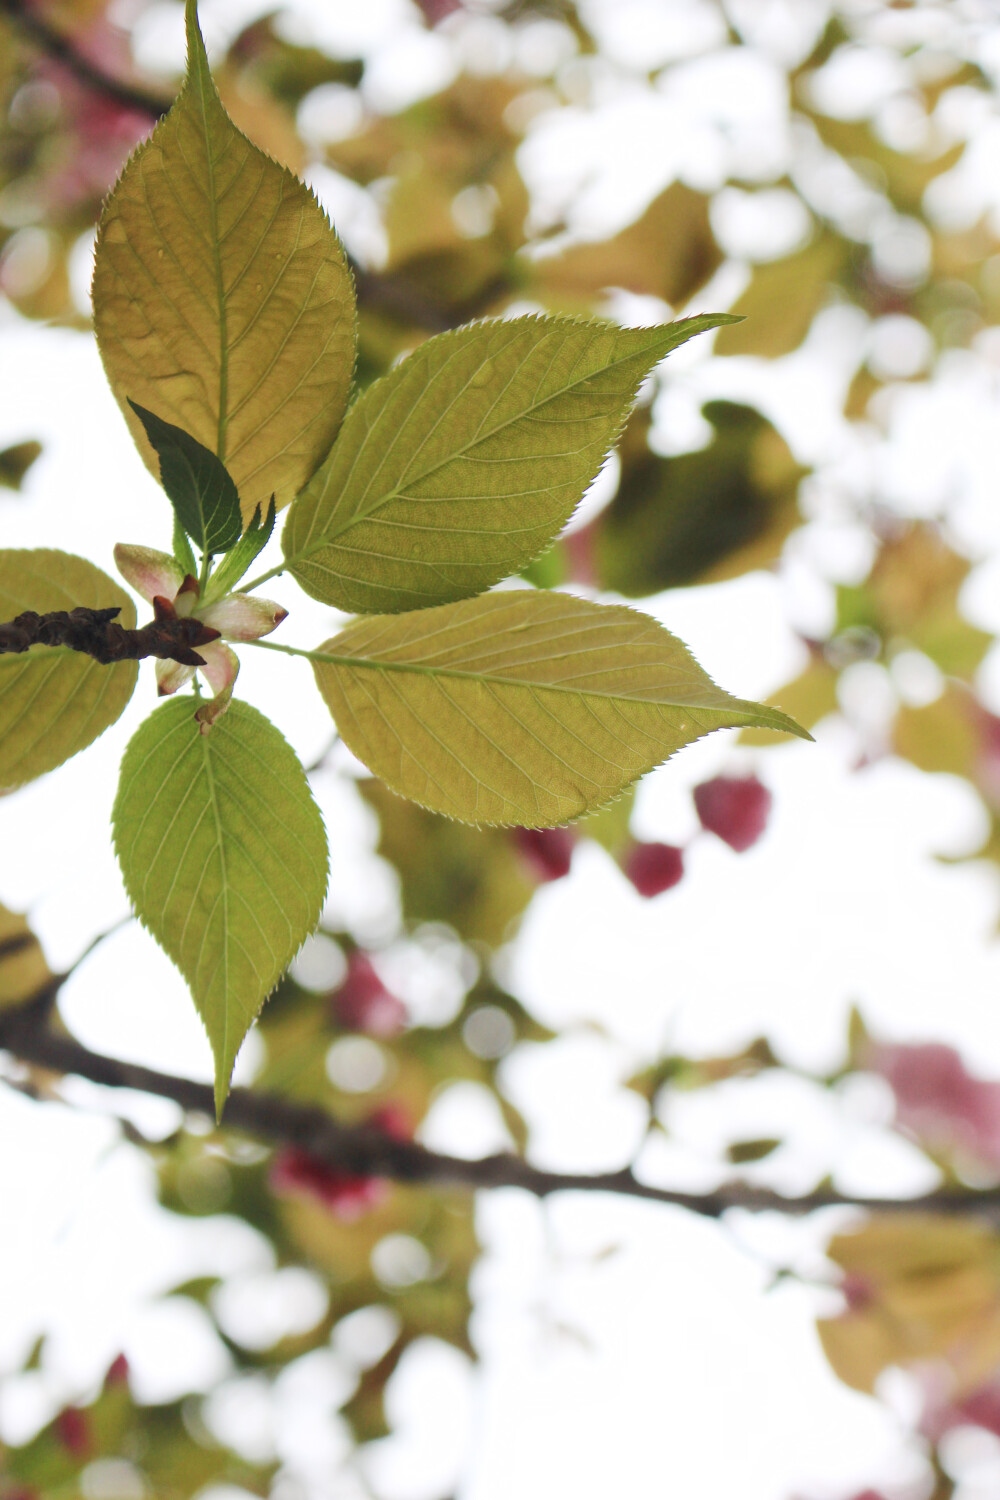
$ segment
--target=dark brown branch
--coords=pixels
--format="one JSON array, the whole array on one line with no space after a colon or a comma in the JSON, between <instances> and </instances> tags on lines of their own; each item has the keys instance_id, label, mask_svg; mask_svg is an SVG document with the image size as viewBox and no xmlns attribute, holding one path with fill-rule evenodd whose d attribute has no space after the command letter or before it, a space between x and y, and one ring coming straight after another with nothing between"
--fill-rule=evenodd
<instances>
[{"instance_id":1,"label":"dark brown branch","mask_svg":"<svg viewBox=\"0 0 1000 1500\"><path fill-rule=\"evenodd\" d=\"M94 609L79 607L69 611L54 611L42 615L27 610L12 621L0 624L0 654L26 652L32 645L61 646L89 655L103 664L154 657L197 667L205 663L193 648L220 638L219 632L190 617L178 617L165 600L162 608L155 604L156 618L141 629L128 630L114 622L120 608Z\"/></svg>"},{"instance_id":2,"label":"dark brown branch","mask_svg":"<svg viewBox=\"0 0 1000 1500\"><path fill-rule=\"evenodd\" d=\"M79 82L129 108L148 115L155 121L169 110L172 101L110 74L79 52L68 37L43 18L28 0L0 0L0 10L50 58L62 64Z\"/></svg>"},{"instance_id":3,"label":"dark brown branch","mask_svg":"<svg viewBox=\"0 0 1000 1500\"><path fill-rule=\"evenodd\" d=\"M431 1151L417 1143L395 1139L369 1126L346 1126L325 1111L261 1091L238 1088L232 1091L225 1109L225 1125L273 1145L295 1146L324 1164L354 1173L398 1181L475 1189L518 1187L541 1198L560 1191L606 1192L685 1208L703 1216L717 1218L732 1208L800 1214L831 1206L857 1207L887 1212L920 1211L997 1217L1000 1213L1000 1191L974 1192L946 1190L917 1199L855 1198L825 1189L794 1197L736 1182L706 1193L687 1193L643 1183L630 1169L594 1174L573 1174L545 1171L508 1152L471 1160ZM135 1090L171 1100L186 1110L214 1117L212 1087L91 1052L71 1038L53 1033L46 1025L46 1005L33 1002L0 1014L0 1047L26 1063L62 1074L76 1075L104 1087Z\"/></svg>"}]
</instances>

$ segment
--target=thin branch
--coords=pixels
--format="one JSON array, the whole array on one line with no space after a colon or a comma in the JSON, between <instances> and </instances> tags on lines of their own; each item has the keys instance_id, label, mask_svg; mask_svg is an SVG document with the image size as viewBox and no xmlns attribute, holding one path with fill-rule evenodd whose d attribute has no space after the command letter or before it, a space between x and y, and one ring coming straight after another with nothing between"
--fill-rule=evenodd
<instances>
[{"instance_id":1,"label":"thin branch","mask_svg":"<svg viewBox=\"0 0 1000 1500\"><path fill-rule=\"evenodd\" d=\"M305 767L307 776L314 774L325 768L331 755L340 742L339 732L335 730L325 746L311 763Z\"/></svg>"},{"instance_id":2,"label":"thin branch","mask_svg":"<svg viewBox=\"0 0 1000 1500\"><path fill-rule=\"evenodd\" d=\"M50 58L64 66L79 82L128 108L144 113L156 120L169 111L172 101L108 73L78 51L71 40L47 21L25 0L0 0L0 13L4 14Z\"/></svg>"},{"instance_id":3,"label":"thin branch","mask_svg":"<svg viewBox=\"0 0 1000 1500\"><path fill-rule=\"evenodd\" d=\"M128 912L93 937L79 953L75 960L58 977L60 986L71 977L92 953L108 939L135 920L132 913Z\"/></svg>"},{"instance_id":4,"label":"thin branch","mask_svg":"<svg viewBox=\"0 0 1000 1500\"><path fill-rule=\"evenodd\" d=\"M128 630L114 622L121 608L94 609L78 607L70 611L55 611L43 614L27 610L10 622L0 623L0 654L26 652L33 646L64 647L90 656L103 664L154 657L197 667L205 663L193 648L218 639L221 633L192 617L178 617L168 601L153 601L157 617L139 630Z\"/></svg>"},{"instance_id":5,"label":"thin branch","mask_svg":"<svg viewBox=\"0 0 1000 1500\"><path fill-rule=\"evenodd\" d=\"M401 1141L369 1126L345 1125L324 1110L261 1091L239 1087L231 1092L225 1111L225 1125L271 1144L297 1147L324 1164L357 1174L405 1182L474 1189L517 1187L542 1198L561 1191L603 1192L681 1207L705 1217L718 1218L732 1208L800 1214L831 1206L854 1207L885 1212L929 1211L947 1214L1000 1216L1000 1190L977 1193L950 1189L913 1199L853 1197L825 1189L794 1197L737 1182L700 1194L653 1186L638 1179L630 1168L598 1174L559 1173L541 1169L508 1152L470 1160L432 1151L413 1141ZM30 1001L23 1006L0 1013L0 1047L25 1063L63 1074L77 1075L106 1088L133 1090L172 1100L184 1109L214 1118L212 1086L97 1054L72 1039L48 1030L43 1010Z\"/></svg>"}]
</instances>

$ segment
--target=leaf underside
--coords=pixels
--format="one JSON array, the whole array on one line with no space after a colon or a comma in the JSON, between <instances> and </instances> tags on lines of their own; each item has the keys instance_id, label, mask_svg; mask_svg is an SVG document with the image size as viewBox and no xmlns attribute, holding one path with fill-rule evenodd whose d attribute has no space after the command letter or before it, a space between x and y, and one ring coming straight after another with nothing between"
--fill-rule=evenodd
<instances>
[{"instance_id":1,"label":"leaf underside","mask_svg":"<svg viewBox=\"0 0 1000 1500\"><path fill-rule=\"evenodd\" d=\"M482 322L428 340L384 378L374 383L352 406L335 447L290 511L282 542L291 572L311 596L350 612L403 611L476 595L529 563L561 530L612 448L644 378L663 356L696 334L729 321L727 317L706 315L659 327L628 328L567 317L532 317Z\"/></svg>"},{"instance_id":2,"label":"leaf underside","mask_svg":"<svg viewBox=\"0 0 1000 1500\"><path fill-rule=\"evenodd\" d=\"M413 613L356 620L320 650L342 658L341 663L313 662L318 685L349 748L395 791L430 809L469 823L552 826L609 802L630 783L683 746L720 727L753 726L810 737L781 711L734 698L714 685L683 645L656 621L622 606L602 606L569 595L513 590Z\"/></svg>"},{"instance_id":3,"label":"leaf underside","mask_svg":"<svg viewBox=\"0 0 1000 1500\"><path fill-rule=\"evenodd\" d=\"M239 489L246 520L275 493L277 509L290 502L327 453L343 418L354 363L355 315L353 287L342 246L308 187L246 140L227 116L211 78L192 0L187 0L188 76L174 107L133 155L105 206L98 233L93 293L95 328L106 373L140 451L154 475L159 473L155 455L127 401L128 396L195 437L225 464Z\"/></svg>"},{"instance_id":4,"label":"leaf underside","mask_svg":"<svg viewBox=\"0 0 1000 1500\"><path fill-rule=\"evenodd\" d=\"M26 653L0 655L0 790L18 787L53 769L92 743L119 718L134 691L139 667L134 661L102 666L91 657L62 648L38 646ZM128 629L136 626L135 608L129 596L101 570L82 558L50 549L0 551L0 619L9 620L27 609L41 613L83 606L97 608L120 606L118 622Z\"/></svg>"},{"instance_id":5,"label":"leaf underside","mask_svg":"<svg viewBox=\"0 0 1000 1500\"><path fill-rule=\"evenodd\" d=\"M277 729L255 709L237 700L206 736L199 733L190 696L166 702L144 722L126 749L113 814L114 839L128 894L138 915L186 978L209 1037L215 1060L216 1105L221 1114L238 1049L263 1003L319 917L326 890L329 861L324 826L299 761Z\"/></svg>"}]
</instances>

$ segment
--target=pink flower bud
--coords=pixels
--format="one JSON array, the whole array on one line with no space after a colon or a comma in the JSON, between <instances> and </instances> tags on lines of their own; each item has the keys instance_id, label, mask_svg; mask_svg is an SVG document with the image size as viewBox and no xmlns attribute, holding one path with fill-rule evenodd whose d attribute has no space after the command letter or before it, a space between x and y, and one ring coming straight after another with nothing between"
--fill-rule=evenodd
<instances>
[{"instance_id":1,"label":"pink flower bud","mask_svg":"<svg viewBox=\"0 0 1000 1500\"><path fill-rule=\"evenodd\" d=\"M539 881L546 882L562 878L569 872L573 850L577 837L575 830L565 827L538 829L515 827L511 831L515 845L534 878Z\"/></svg>"},{"instance_id":2,"label":"pink flower bud","mask_svg":"<svg viewBox=\"0 0 1000 1500\"><path fill-rule=\"evenodd\" d=\"M407 1111L401 1106L395 1103L389 1103L369 1113L365 1123L381 1131L387 1136L400 1141L413 1140L413 1123Z\"/></svg>"},{"instance_id":3,"label":"pink flower bud","mask_svg":"<svg viewBox=\"0 0 1000 1500\"><path fill-rule=\"evenodd\" d=\"M703 827L718 836L736 852L744 852L754 845L764 832L772 803L772 793L754 776L740 778L720 776L696 786L693 791L696 810Z\"/></svg>"},{"instance_id":4,"label":"pink flower bud","mask_svg":"<svg viewBox=\"0 0 1000 1500\"><path fill-rule=\"evenodd\" d=\"M158 596L173 602L185 580L181 569L170 555L138 545L117 544L114 549L115 562L119 572L126 582L150 604Z\"/></svg>"},{"instance_id":5,"label":"pink flower bud","mask_svg":"<svg viewBox=\"0 0 1000 1500\"><path fill-rule=\"evenodd\" d=\"M682 849L670 844L637 842L622 863L623 871L641 896L652 898L672 888L682 879L684 870Z\"/></svg>"},{"instance_id":6,"label":"pink flower bud","mask_svg":"<svg viewBox=\"0 0 1000 1500\"><path fill-rule=\"evenodd\" d=\"M234 594L207 606L198 612L198 617L207 625L220 631L225 639L237 641L254 641L270 633L287 617L287 610L272 601L248 595Z\"/></svg>"},{"instance_id":7,"label":"pink flower bud","mask_svg":"<svg viewBox=\"0 0 1000 1500\"><path fill-rule=\"evenodd\" d=\"M387 1195L387 1185L379 1179L355 1174L340 1168L329 1166L298 1147L284 1147L277 1153L270 1171L270 1186L279 1196L291 1195L313 1199L343 1221L352 1222L379 1205Z\"/></svg>"},{"instance_id":8,"label":"pink flower bud","mask_svg":"<svg viewBox=\"0 0 1000 1500\"><path fill-rule=\"evenodd\" d=\"M396 1036L405 1026L407 1019L406 1006L383 983L367 954L355 949L349 956L347 973L342 983L333 994L330 1002L331 1016L342 1027L380 1037Z\"/></svg>"},{"instance_id":9,"label":"pink flower bud","mask_svg":"<svg viewBox=\"0 0 1000 1500\"><path fill-rule=\"evenodd\" d=\"M67 1407L56 1416L54 1426L56 1436L65 1449L75 1458L83 1458L91 1451L92 1445L91 1421L88 1413L74 1407Z\"/></svg>"}]
</instances>

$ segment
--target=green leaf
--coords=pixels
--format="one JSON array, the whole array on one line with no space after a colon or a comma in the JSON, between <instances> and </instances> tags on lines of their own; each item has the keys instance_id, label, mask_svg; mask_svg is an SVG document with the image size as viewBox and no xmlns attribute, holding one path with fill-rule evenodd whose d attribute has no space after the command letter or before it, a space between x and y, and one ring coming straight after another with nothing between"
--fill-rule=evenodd
<instances>
[{"instance_id":1,"label":"green leaf","mask_svg":"<svg viewBox=\"0 0 1000 1500\"><path fill-rule=\"evenodd\" d=\"M207 735L199 732L190 697L166 702L144 722L126 749L113 814L114 839L127 890L136 912L186 978L215 1055L216 1110L221 1114L237 1052L263 1002L320 916L327 883L328 857L324 827L300 763L278 730L254 708L235 700Z\"/></svg>"},{"instance_id":2,"label":"green leaf","mask_svg":"<svg viewBox=\"0 0 1000 1500\"><path fill-rule=\"evenodd\" d=\"M259 505L246 531L210 577L206 595L208 599L220 598L231 592L267 543L273 530L275 519L274 500L272 496L263 525L261 523L261 513Z\"/></svg>"},{"instance_id":3,"label":"green leaf","mask_svg":"<svg viewBox=\"0 0 1000 1500\"><path fill-rule=\"evenodd\" d=\"M17 491L21 489L24 477L42 452L42 444L35 440L28 440L0 450L0 486Z\"/></svg>"},{"instance_id":4,"label":"green leaf","mask_svg":"<svg viewBox=\"0 0 1000 1500\"><path fill-rule=\"evenodd\" d=\"M412 614L355 621L320 650L332 660L313 660L318 684L348 747L394 790L435 811L472 823L552 826L607 803L636 778L690 742L717 728L753 725L811 737L780 711L734 698L715 686L681 643L654 620L621 606L602 606L568 595L512 590Z\"/></svg>"},{"instance_id":5,"label":"green leaf","mask_svg":"<svg viewBox=\"0 0 1000 1500\"><path fill-rule=\"evenodd\" d=\"M466 941L500 945L533 896L535 886L509 832L501 829L476 829L435 815L393 794L383 783L373 778L360 781L358 790L378 815L380 830L378 853L394 866L399 878L404 915L409 922L445 922Z\"/></svg>"},{"instance_id":6,"label":"green leaf","mask_svg":"<svg viewBox=\"0 0 1000 1500\"><path fill-rule=\"evenodd\" d=\"M175 512L173 529L172 550L174 559L184 574L197 577L198 567L188 538L179 518Z\"/></svg>"},{"instance_id":7,"label":"green leaf","mask_svg":"<svg viewBox=\"0 0 1000 1500\"><path fill-rule=\"evenodd\" d=\"M676 180L655 198L639 218L611 237L575 244L561 254L543 256L529 262L530 285L539 286L547 303L593 298L603 290L613 286L641 295L654 295L679 308L716 272L724 257L711 230L709 197Z\"/></svg>"},{"instance_id":8,"label":"green leaf","mask_svg":"<svg viewBox=\"0 0 1000 1500\"><path fill-rule=\"evenodd\" d=\"M720 356L751 354L775 359L796 349L806 337L814 317L828 297L830 285L842 271L848 259L848 243L832 233L824 233L804 248L787 257L755 267L752 281L734 305L741 326L726 330L716 342L715 353Z\"/></svg>"},{"instance_id":9,"label":"green leaf","mask_svg":"<svg viewBox=\"0 0 1000 1500\"><path fill-rule=\"evenodd\" d=\"M95 329L108 378L146 463L157 473L154 453L126 399L128 395L193 436L225 463L239 490L247 519L274 494L279 510L301 489L331 447L346 405L354 359L355 323L353 287L342 246L310 190L248 141L231 123L211 78L193 0L187 0L188 76L171 111L132 156L103 210L99 231L93 291Z\"/></svg>"},{"instance_id":10,"label":"green leaf","mask_svg":"<svg viewBox=\"0 0 1000 1500\"><path fill-rule=\"evenodd\" d=\"M103 666L90 657L67 649L38 646L26 653L0 655L0 789L12 789L55 768L93 742L119 718L135 688L139 664L130 661ZM119 623L128 628L136 627L135 607L127 593L102 571L84 559L54 550L0 551L0 620L6 621L29 609L40 613L83 606L97 608L120 606Z\"/></svg>"},{"instance_id":11,"label":"green leaf","mask_svg":"<svg viewBox=\"0 0 1000 1500\"><path fill-rule=\"evenodd\" d=\"M649 449L645 430L635 434L636 442L622 444L622 478L616 495L595 525L594 562L598 586L633 598L670 588L735 576L776 561L784 542L800 518L796 500L798 484L809 470L797 465L784 441L764 415L745 405L719 400L706 403L702 414L715 430L711 444L696 451L663 458Z\"/></svg>"},{"instance_id":12,"label":"green leaf","mask_svg":"<svg viewBox=\"0 0 1000 1500\"><path fill-rule=\"evenodd\" d=\"M228 551L239 539L242 526L239 497L235 484L225 467L212 452L183 430L163 420L130 399L129 405L139 418L159 459L161 482L184 530L202 552L208 554Z\"/></svg>"},{"instance_id":13,"label":"green leaf","mask_svg":"<svg viewBox=\"0 0 1000 1500\"><path fill-rule=\"evenodd\" d=\"M643 379L663 356L698 333L731 321L726 315L707 315L660 327L631 329L566 317L532 317L479 323L430 339L361 396L348 413L338 443L289 513L282 544L292 572L309 595L347 611L398 611L424 607L477 594L528 564L563 527L617 439Z\"/></svg>"},{"instance_id":14,"label":"green leaf","mask_svg":"<svg viewBox=\"0 0 1000 1500\"><path fill-rule=\"evenodd\" d=\"M53 977L43 953L38 939L32 931L25 917L0 905L0 1009L24 1003L43 989Z\"/></svg>"}]
</instances>

